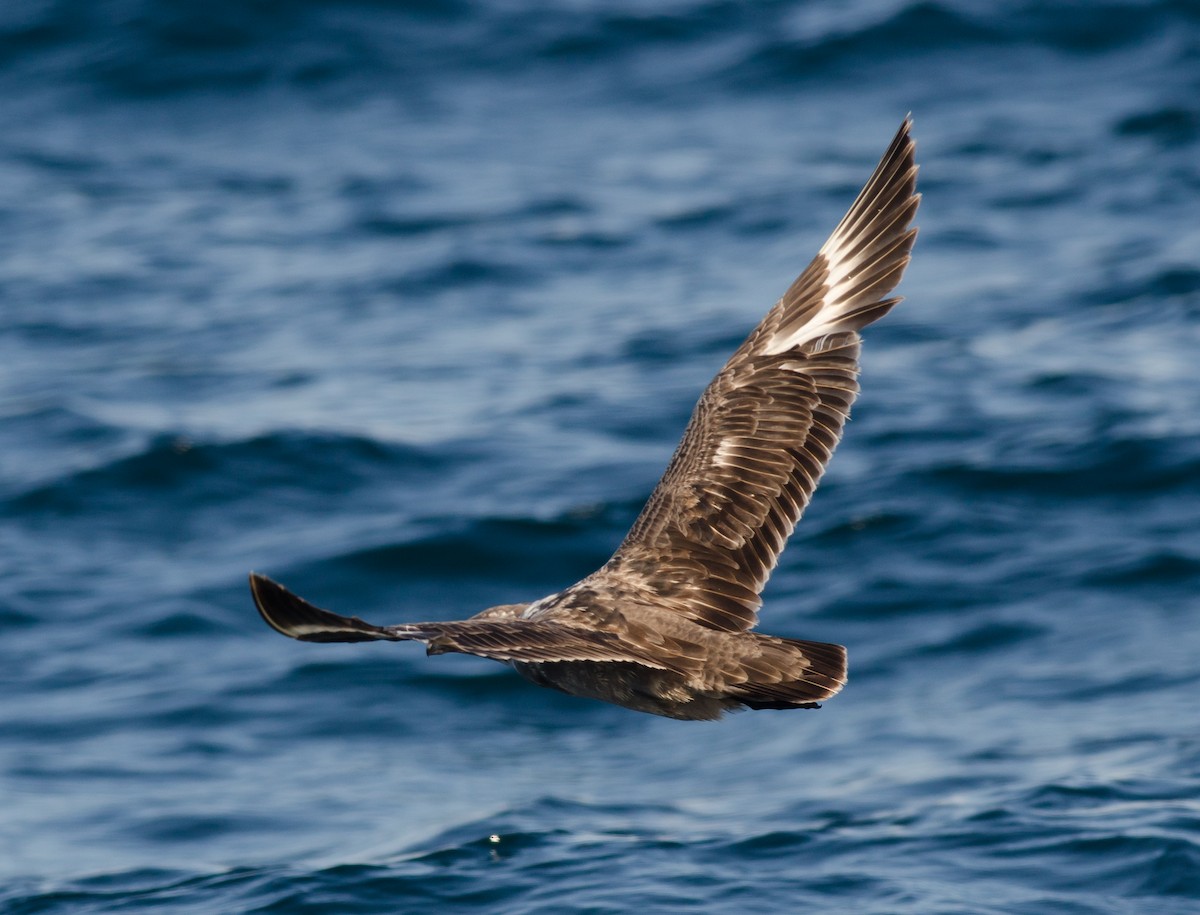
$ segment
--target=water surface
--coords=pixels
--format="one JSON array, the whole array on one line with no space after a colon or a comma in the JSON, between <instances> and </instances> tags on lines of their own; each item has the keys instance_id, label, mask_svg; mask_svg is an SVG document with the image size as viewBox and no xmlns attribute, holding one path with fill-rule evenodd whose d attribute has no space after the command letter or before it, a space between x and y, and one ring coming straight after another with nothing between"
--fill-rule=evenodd
<instances>
[{"instance_id":1,"label":"water surface","mask_svg":"<svg viewBox=\"0 0 1200 915\"><path fill-rule=\"evenodd\" d=\"M112 0L6 5L0 18L0 622L0 912L783 912L1193 912L1200 896L1200 758L1197 498L1200 491L1200 14L1187 2L762 4L578 2L551 10L519 0L205 5ZM451 618L560 589L607 559L661 472L702 386L817 249L909 110L915 114L924 200L905 302L867 338L862 397L833 466L767 590L764 630L850 646L851 685L819 712L755 712L710 725L666 721L538 689L496 664L385 645L309 646L275 637L254 614L244 577L254 567L327 606L383 622Z\"/></svg>"}]
</instances>

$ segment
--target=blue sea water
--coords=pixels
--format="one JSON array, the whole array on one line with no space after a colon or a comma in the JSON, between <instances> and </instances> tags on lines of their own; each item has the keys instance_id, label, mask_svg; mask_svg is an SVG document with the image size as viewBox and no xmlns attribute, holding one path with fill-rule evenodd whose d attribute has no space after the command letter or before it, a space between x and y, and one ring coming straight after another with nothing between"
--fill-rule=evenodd
<instances>
[{"instance_id":1,"label":"blue sea water","mask_svg":"<svg viewBox=\"0 0 1200 915\"><path fill-rule=\"evenodd\" d=\"M1179 913L1200 911L1200 10L1192 0L782 3L477 0L413 2L34 0L0 6L0 913L766 912ZM715 724L672 722L538 689L495 663L390 645L302 645L271 634L251 607L245 573L265 571L321 604L381 622L451 618L557 590L605 561L655 483L705 382L817 250L909 110L915 117L924 201L905 303L869 332L855 421L767 590L763 630L849 646L851 683L819 712L749 712Z\"/></svg>"}]
</instances>

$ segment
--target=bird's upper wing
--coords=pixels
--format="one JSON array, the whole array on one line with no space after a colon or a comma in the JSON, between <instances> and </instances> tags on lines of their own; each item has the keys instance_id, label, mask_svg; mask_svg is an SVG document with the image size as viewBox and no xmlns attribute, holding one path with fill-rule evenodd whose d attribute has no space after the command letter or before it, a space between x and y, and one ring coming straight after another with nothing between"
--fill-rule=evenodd
<instances>
[{"instance_id":1,"label":"bird's upper wing","mask_svg":"<svg viewBox=\"0 0 1200 915\"><path fill-rule=\"evenodd\" d=\"M886 314L900 299L886 297L899 281L908 262L917 229L910 227L919 202L910 119L906 119L863 190L812 262L744 342L703 393L668 468L633 527L610 561L582 585L650 593L655 602L713 630L740 631L754 626L762 590L791 531L802 514L835 447L858 390L859 330Z\"/></svg>"}]
</instances>

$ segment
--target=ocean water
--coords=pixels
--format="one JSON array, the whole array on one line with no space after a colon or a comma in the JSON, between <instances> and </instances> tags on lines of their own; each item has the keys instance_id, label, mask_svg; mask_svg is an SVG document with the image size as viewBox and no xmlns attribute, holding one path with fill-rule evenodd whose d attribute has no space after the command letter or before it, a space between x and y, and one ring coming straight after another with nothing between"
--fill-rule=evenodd
<instances>
[{"instance_id":1,"label":"ocean water","mask_svg":"<svg viewBox=\"0 0 1200 915\"><path fill-rule=\"evenodd\" d=\"M33 0L0 6L0 913L495 912L1183 913L1200 911L1200 10L1191 0L783 3L473 0L412 2ZM862 395L840 450L767 590L763 630L849 646L850 685L820 711L748 712L717 723L674 722L539 690L497 664L394 645L305 645L273 635L253 612L245 573L264 571L322 605L380 622L451 618L558 590L605 561L657 480L703 385L814 253L910 110L922 168L921 235L895 311L866 338Z\"/></svg>"}]
</instances>

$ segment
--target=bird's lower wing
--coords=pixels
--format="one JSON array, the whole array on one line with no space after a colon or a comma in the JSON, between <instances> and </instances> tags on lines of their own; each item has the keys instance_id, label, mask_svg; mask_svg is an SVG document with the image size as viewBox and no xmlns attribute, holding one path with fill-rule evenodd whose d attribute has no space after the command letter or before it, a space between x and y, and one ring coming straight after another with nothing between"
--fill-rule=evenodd
<instances>
[{"instance_id":1,"label":"bird's lower wing","mask_svg":"<svg viewBox=\"0 0 1200 915\"><path fill-rule=\"evenodd\" d=\"M620 662L667 670L673 669L661 659L654 658L623 642L613 633L586 629L554 622L517 619L473 620L376 626L357 617L345 617L317 607L265 576L251 573L250 586L258 610L267 624L285 636L308 642L417 641L424 643L429 654L459 652L507 662L548 663L578 661Z\"/></svg>"}]
</instances>

